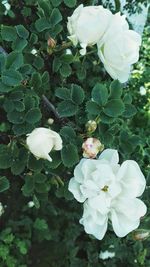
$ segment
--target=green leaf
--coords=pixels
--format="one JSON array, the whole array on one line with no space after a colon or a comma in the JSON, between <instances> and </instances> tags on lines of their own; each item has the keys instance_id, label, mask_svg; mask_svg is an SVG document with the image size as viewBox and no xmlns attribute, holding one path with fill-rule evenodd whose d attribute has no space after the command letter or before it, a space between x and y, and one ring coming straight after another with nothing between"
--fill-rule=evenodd
<instances>
[{"instance_id":1,"label":"green leaf","mask_svg":"<svg viewBox=\"0 0 150 267\"><path fill-rule=\"evenodd\" d=\"M88 101L86 104L86 110L90 113L94 115L96 115L100 114L101 109L100 108L100 107L96 102L92 101Z\"/></svg>"},{"instance_id":2,"label":"green leaf","mask_svg":"<svg viewBox=\"0 0 150 267\"><path fill-rule=\"evenodd\" d=\"M9 99L5 99L4 105L3 106L5 111L9 113L10 112L11 112L15 109L14 102L13 101Z\"/></svg>"},{"instance_id":3,"label":"green leaf","mask_svg":"<svg viewBox=\"0 0 150 267\"><path fill-rule=\"evenodd\" d=\"M10 167L12 163L12 155L10 147L9 147L6 145L0 144L0 169L6 169Z\"/></svg>"},{"instance_id":4,"label":"green leaf","mask_svg":"<svg viewBox=\"0 0 150 267\"><path fill-rule=\"evenodd\" d=\"M97 104L102 106L106 104L108 99L108 91L105 85L101 84L102 83L97 83L94 87L92 91L92 97L93 99Z\"/></svg>"},{"instance_id":5,"label":"green leaf","mask_svg":"<svg viewBox=\"0 0 150 267\"><path fill-rule=\"evenodd\" d=\"M10 69L11 70L7 70L3 72L2 77L2 82L7 85L9 86L13 86L20 85L20 84L23 79L22 75L17 71Z\"/></svg>"},{"instance_id":6,"label":"green leaf","mask_svg":"<svg viewBox=\"0 0 150 267\"><path fill-rule=\"evenodd\" d=\"M1 82L0 83L0 92L4 93L9 92L13 90L13 87L8 86L4 84Z\"/></svg>"},{"instance_id":7,"label":"green leaf","mask_svg":"<svg viewBox=\"0 0 150 267\"><path fill-rule=\"evenodd\" d=\"M38 37L35 33L31 33L29 41L30 45L33 45L37 43L38 41Z\"/></svg>"},{"instance_id":8,"label":"green leaf","mask_svg":"<svg viewBox=\"0 0 150 267\"><path fill-rule=\"evenodd\" d=\"M33 63L33 66L39 70L43 68L44 66L44 59L43 61L42 57L38 56L36 56Z\"/></svg>"},{"instance_id":9,"label":"green leaf","mask_svg":"<svg viewBox=\"0 0 150 267\"><path fill-rule=\"evenodd\" d=\"M15 28L10 26L6 26L2 25L1 30L1 35L3 40L8 41L12 41L16 40L17 36L16 30Z\"/></svg>"},{"instance_id":10,"label":"green leaf","mask_svg":"<svg viewBox=\"0 0 150 267\"><path fill-rule=\"evenodd\" d=\"M64 0L65 5L71 8L76 6L77 2L77 0Z\"/></svg>"},{"instance_id":11,"label":"green leaf","mask_svg":"<svg viewBox=\"0 0 150 267\"><path fill-rule=\"evenodd\" d=\"M123 99L124 104L131 104L132 102L132 97L130 93L127 94L126 93Z\"/></svg>"},{"instance_id":12,"label":"green leaf","mask_svg":"<svg viewBox=\"0 0 150 267\"><path fill-rule=\"evenodd\" d=\"M29 33L23 25L18 25L16 26L15 26L17 33L19 36L20 37L26 39L29 37Z\"/></svg>"},{"instance_id":13,"label":"green leaf","mask_svg":"<svg viewBox=\"0 0 150 267\"><path fill-rule=\"evenodd\" d=\"M53 72L57 72L60 68L62 64L62 62L61 62L59 57L54 57L53 64Z\"/></svg>"},{"instance_id":14,"label":"green leaf","mask_svg":"<svg viewBox=\"0 0 150 267\"><path fill-rule=\"evenodd\" d=\"M111 100L108 102L107 103L103 111L105 114L111 117L117 117L123 113L125 109L124 103L120 100L118 99L114 99L116 100Z\"/></svg>"},{"instance_id":15,"label":"green leaf","mask_svg":"<svg viewBox=\"0 0 150 267\"><path fill-rule=\"evenodd\" d=\"M0 193L5 191L9 189L10 185L9 180L4 176L2 177L0 177Z\"/></svg>"},{"instance_id":16,"label":"green leaf","mask_svg":"<svg viewBox=\"0 0 150 267\"><path fill-rule=\"evenodd\" d=\"M57 24L62 20L62 16L58 8L54 8L52 12L50 17L50 21L53 27Z\"/></svg>"},{"instance_id":17,"label":"green leaf","mask_svg":"<svg viewBox=\"0 0 150 267\"><path fill-rule=\"evenodd\" d=\"M60 58L60 59L62 62L63 63L71 64L73 62L74 56L70 54L63 54Z\"/></svg>"},{"instance_id":18,"label":"green leaf","mask_svg":"<svg viewBox=\"0 0 150 267\"><path fill-rule=\"evenodd\" d=\"M30 154L27 165L30 170L38 172L39 170L40 172L43 167L43 160L39 159L41 160L37 160L32 154Z\"/></svg>"},{"instance_id":19,"label":"green leaf","mask_svg":"<svg viewBox=\"0 0 150 267\"><path fill-rule=\"evenodd\" d=\"M21 101L14 101L15 109L20 112L24 111L25 110L25 106L23 102Z\"/></svg>"},{"instance_id":20,"label":"green leaf","mask_svg":"<svg viewBox=\"0 0 150 267\"><path fill-rule=\"evenodd\" d=\"M42 75L42 84L46 84L49 83L50 78L49 75L48 71L45 71Z\"/></svg>"},{"instance_id":21,"label":"green leaf","mask_svg":"<svg viewBox=\"0 0 150 267\"><path fill-rule=\"evenodd\" d=\"M134 105L130 104L125 104L125 110L122 115L123 117L128 118L133 117L137 112L137 110Z\"/></svg>"},{"instance_id":22,"label":"green leaf","mask_svg":"<svg viewBox=\"0 0 150 267\"><path fill-rule=\"evenodd\" d=\"M76 138L76 134L73 128L69 126L65 126L60 130L60 134L64 137L65 137L67 141L69 141Z\"/></svg>"},{"instance_id":23,"label":"green leaf","mask_svg":"<svg viewBox=\"0 0 150 267\"><path fill-rule=\"evenodd\" d=\"M67 100L65 101L64 101L58 104L58 109L57 107L58 112L61 117L70 117L76 114L78 110L78 106L74 104L71 100Z\"/></svg>"},{"instance_id":24,"label":"green leaf","mask_svg":"<svg viewBox=\"0 0 150 267\"><path fill-rule=\"evenodd\" d=\"M13 43L12 45L12 49L15 51L21 52L27 45L28 43L26 39L23 39L18 37Z\"/></svg>"},{"instance_id":25,"label":"green leaf","mask_svg":"<svg viewBox=\"0 0 150 267\"><path fill-rule=\"evenodd\" d=\"M40 184L45 182L47 179L47 178L44 174L40 173L36 173L34 176L35 181L36 183L40 183Z\"/></svg>"},{"instance_id":26,"label":"green leaf","mask_svg":"<svg viewBox=\"0 0 150 267\"><path fill-rule=\"evenodd\" d=\"M35 22L35 27L38 32L42 32L43 31L50 28L51 26L51 25L46 18L43 17L39 19Z\"/></svg>"},{"instance_id":27,"label":"green leaf","mask_svg":"<svg viewBox=\"0 0 150 267\"><path fill-rule=\"evenodd\" d=\"M122 84L117 80L115 80L111 83L110 88L110 98L113 99L119 99L121 97L122 93Z\"/></svg>"},{"instance_id":28,"label":"green leaf","mask_svg":"<svg viewBox=\"0 0 150 267\"><path fill-rule=\"evenodd\" d=\"M37 72L35 73L33 73L31 79L30 85L36 90L38 88L42 85L42 80L41 75Z\"/></svg>"},{"instance_id":29,"label":"green leaf","mask_svg":"<svg viewBox=\"0 0 150 267\"><path fill-rule=\"evenodd\" d=\"M61 155L64 166L68 167L68 168L73 166L78 163L79 159L78 152L76 146L72 144L68 144L66 147L65 145L61 151Z\"/></svg>"},{"instance_id":30,"label":"green leaf","mask_svg":"<svg viewBox=\"0 0 150 267\"><path fill-rule=\"evenodd\" d=\"M14 157L11 168L11 172L15 175L19 175L20 174L24 171L27 161L28 155L27 150L26 150L23 148L22 147L19 151L18 155L15 159Z\"/></svg>"},{"instance_id":31,"label":"green leaf","mask_svg":"<svg viewBox=\"0 0 150 267\"><path fill-rule=\"evenodd\" d=\"M3 53L1 53L0 56L0 73L5 69L5 65L7 56Z\"/></svg>"},{"instance_id":32,"label":"green leaf","mask_svg":"<svg viewBox=\"0 0 150 267\"><path fill-rule=\"evenodd\" d=\"M55 94L55 95L61 99L67 100L71 98L71 94L70 90L67 90L69 89L62 87L61 89L60 87L56 89Z\"/></svg>"},{"instance_id":33,"label":"green leaf","mask_svg":"<svg viewBox=\"0 0 150 267\"><path fill-rule=\"evenodd\" d=\"M7 57L6 67L7 69L11 68L15 70L19 69L23 64L23 57L22 53L16 52L14 51L10 53Z\"/></svg>"},{"instance_id":34,"label":"green leaf","mask_svg":"<svg viewBox=\"0 0 150 267\"><path fill-rule=\"evenodd\" d=\"M34 187L35 183L34 178L32 175L27 175L25 178L25 183L21 190L22 190L24 196L28 196L32 195L34 191Z\"/></svg>"},{"instance_id":35,"label":"green leaf","mask_svg":"<svg viewBox=\"0 0 150 267\"><path fill-rule=\"evenodd\" d=\"M71 97L73 102L79 105L84 101L85 95L84 90L82 89L83 88L77 85L73 84L71 86Z\"/></svg>"},{"instance_id":36,"label":"green leaf","mask_svg":"<svg viewBox=\"0 0 150 267\"><path fill-rule=\"evenodd\" d=\"M44 183L36 183L35 185L35 189L37 193L45 193L49 191L50 189L50 184Z\"/></svg>"},{"instance_id":37,"label":"green leaf","mask_svg":"<svg viewBox=\"0 0 150 267\"><path fill-rule=\"evenodd\" d=\"M12 123L19 124L23 123L25 119L24 114L24 112L19 112L14 110L14 111L8 113L7 116L8 120Z\"/></svg>"},{"instance_id":38,"label":"green leaf","mask_svg":"<svg viewBox=\"0 0 150 267\"><path fill-rule=\"evenodd\" d=\"M45 165L47 169L54 169L58 168L58 167L61 163L60 153L57 151L51 151L51 154L50 155L52 159L52 162L46 161L44 161L44 165Z\"/></svg>"},{"instance_id":39,"label":"green leaf","mask_svg":"<svg viewBox=\"0 0 150 267\"><path fill-rule=\"evenodd\" d=\"M37 108L34 108L30 109L27 113L25 117L25 119L27 122L32 124L37 122L41 119L42 115L39 109Z\"/></svg>"},{"instance_id":40,"label":"green leaf","mask_svg":"<svg viewBox=\"0 0 150 267\"><path fill-rule=\"evenodd\" d=\"M69 64L63 64L60 69L60 73L64 78L65 76L65 78L70 76L72 71L72 70Z\"/></svg>"},{"instance_id":41,"label":"green leaf","mask_svg":"<svg viewBox=\"0 0 150 267\"><path fill-rule=\"evenodd\" d=\"M55 5L55 7L60 5L62 1L63 0L51 0L51 1L53 5L54 7Z\"/></svg>"},{"instance_id":42,"label":"green leaf","mask_svg":"<svg viewBox=\"0 0 150 267\"><path fill-rule=\"evenodd\" d=\"M100 121L106 124L110 124L114 122L115 120L115 118L107 116L106 114L102 113L100 115Z\"/></svg>"}]
</instances>

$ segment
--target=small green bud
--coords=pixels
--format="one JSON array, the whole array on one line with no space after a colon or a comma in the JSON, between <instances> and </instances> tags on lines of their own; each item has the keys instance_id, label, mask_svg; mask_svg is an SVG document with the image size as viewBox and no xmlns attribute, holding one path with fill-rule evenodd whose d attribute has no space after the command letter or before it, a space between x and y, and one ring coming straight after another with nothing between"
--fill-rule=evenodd
<instances>
[{"instance_id":1,"label":"small green bud","mask_svg":"<svg viewBox=\"0 0 150 267\"><path fill-rule=\"evenodd\" d=\"M92 120L89 120L86 124L86 129L88 133L92 133L96 130L97 126L97 125L96 121Z\"/></svg>"}]
</instances>

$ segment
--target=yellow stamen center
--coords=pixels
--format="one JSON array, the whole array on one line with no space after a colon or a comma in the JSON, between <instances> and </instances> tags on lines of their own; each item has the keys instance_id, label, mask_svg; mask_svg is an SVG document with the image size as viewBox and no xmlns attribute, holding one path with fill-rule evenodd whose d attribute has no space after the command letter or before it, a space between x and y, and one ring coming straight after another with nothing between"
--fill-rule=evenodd
<instances>
[{"instance_id":1,"label":"yellow stamen center","mask_svg":"<svg viewBox=\"0 0 150 267\"><path fill-rule=\"evenodd\" d=\"M101 190L105 192L108 192L108 188L109 188L106 184Z\"/></svg>"}]
</instances>

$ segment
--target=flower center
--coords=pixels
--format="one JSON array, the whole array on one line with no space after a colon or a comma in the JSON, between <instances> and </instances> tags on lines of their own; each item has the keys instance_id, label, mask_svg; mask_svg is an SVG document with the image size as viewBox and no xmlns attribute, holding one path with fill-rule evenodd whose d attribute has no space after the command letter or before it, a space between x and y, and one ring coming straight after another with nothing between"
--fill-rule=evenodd
<instances>
[{"instance_id":1,"label":"flower center","mask_svg":"<svg viewBox=\"0 0 150 267\"><path fill-rule=\"evenodd\" d=\"M108 191L109 186L105 185L101 190L105 192L109 192Z\"/></svg>"}]
</instances>

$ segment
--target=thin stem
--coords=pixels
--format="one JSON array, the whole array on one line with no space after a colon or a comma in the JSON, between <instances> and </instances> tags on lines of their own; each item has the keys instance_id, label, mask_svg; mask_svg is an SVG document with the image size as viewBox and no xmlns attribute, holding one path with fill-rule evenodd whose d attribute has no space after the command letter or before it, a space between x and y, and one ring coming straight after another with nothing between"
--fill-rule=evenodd
<instances>
[{"instance_id":1,"label":"thin stem","mask_svg":"<svg viewBox=\"0 0 150 267\"><path fill-rule=\"evenodd\" d=\"M59 114L53 104L49 101L45 95L42 95L42 98L44 102L49 109L50 110L54 113L55 117L60 120L60 118Z\"/></svg>"},{"instance_id":2,"label":"thin stem","mask_svg":"<svg viewBox=\"0 0 150 267\"><path fill-rule=\"evenodd\" d=\"M57 46L56 49L54 49L55 54L56 53L68 48L72 46L72 42L70 42L72 41L65 43L61 45L61 47L57 49Z\"/></svg>"},{"instance_id":3,"label":"thin stem","mask_svg":"<svg viewBox=\"0 0 150 267\"><path fill-rule=\"evenodd\" d=\"M81 57L89 55L96 53L94 52L97 52L97 49L93 50L89 52L86 53L86 55L80 55L79 58L83 58Z\"/></svg>"},{"instance_id":4,"label":"thin stem","mask_svg":"<svg viewBox=\"0 0 150 267\"><path fill-rule=\"evenodd\" d=\"M121 0L115 0L115 6L116 12L120 11L121 6L120 1Z\"/></svg>"}]
</instances>

